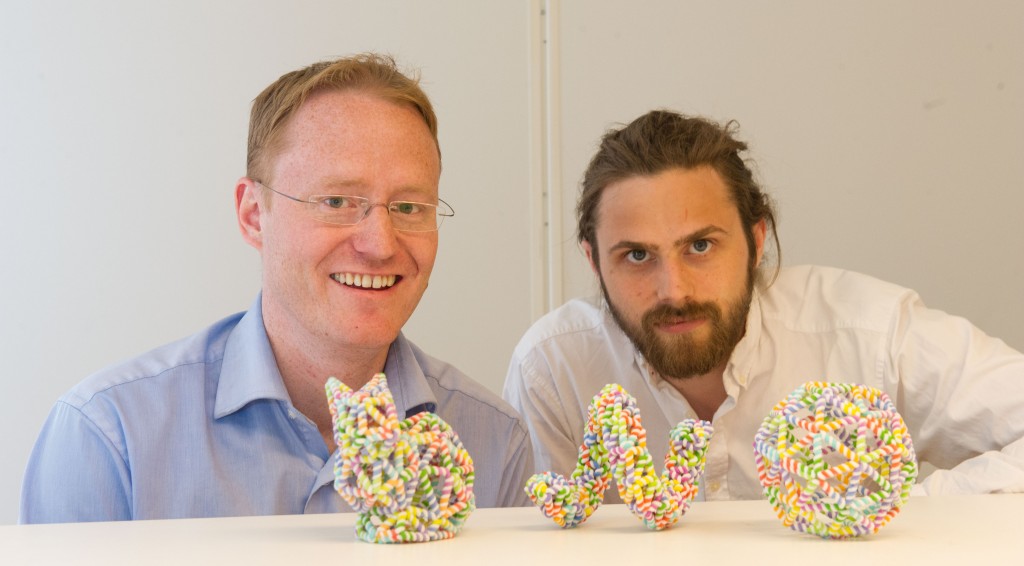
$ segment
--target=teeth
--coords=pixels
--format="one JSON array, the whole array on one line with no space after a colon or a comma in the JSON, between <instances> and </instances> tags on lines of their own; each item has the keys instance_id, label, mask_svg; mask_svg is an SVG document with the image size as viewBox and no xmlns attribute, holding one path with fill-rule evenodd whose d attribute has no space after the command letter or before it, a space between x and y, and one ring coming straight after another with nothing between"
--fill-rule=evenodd
<instances>
[{"instance_id":1,"label":"teeth","mask_svg":"<svg viewBox=\"0 0 1024 566\"><path fill-rule=\"evenodd\" d=\"M333 274L332 278L339 282L349 286L377 289L386 288L393 286L397 279L397 275L376 275L345 273Z\"/></svg>"}]
</instances>

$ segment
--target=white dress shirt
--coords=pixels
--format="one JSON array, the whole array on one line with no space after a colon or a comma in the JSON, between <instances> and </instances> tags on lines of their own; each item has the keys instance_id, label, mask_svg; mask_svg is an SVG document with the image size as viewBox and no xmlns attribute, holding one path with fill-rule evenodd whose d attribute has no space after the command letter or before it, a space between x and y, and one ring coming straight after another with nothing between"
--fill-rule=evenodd
<instances>
[{"instance_id":1,"label":"white dress shirt","mask_svg":"<svg viewBox=\"0 0 1024 566\"><path fill-rule=\"evenodd\" d=\"M830 268L803 266L782 269L777 280L766 290L755 291L743 338L737 345L723 374L727 398L713 416L714 433L708 453L702 497L710 500L762 498L752 450L754 435L774 405L807 380L865 384L888 393L907 423L919 463L932 472L915 489L915 493L948 494L1024 491L1024 356L998 339L988 336L964 319L925 307L916 292L857 273ZM647 445L660 474L668 446L668 434L674 423L696 416L683 396L668 382L653 374L599 298L572 300L536 321L514 350L503 395L523 415L530 429L537 471L573 472L585 429L588 404L606 383L618 383L637 399L647 434Z\"/></svg>"}]
</instances>

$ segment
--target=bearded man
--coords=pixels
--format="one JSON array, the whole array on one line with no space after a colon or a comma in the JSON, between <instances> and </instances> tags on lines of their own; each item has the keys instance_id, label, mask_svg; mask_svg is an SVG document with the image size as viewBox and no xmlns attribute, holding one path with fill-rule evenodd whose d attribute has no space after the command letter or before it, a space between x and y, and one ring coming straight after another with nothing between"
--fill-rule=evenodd
<instances>
[{"instance_id":1,"label":"bearded man","mask_svg":"<svg viewBox=\"0 0 1024 566\"><path fill-rule=\"evenodd\" d=\"M914 488L916 494L1024 491L1024 356L965 320L924 306L916 292L857 273L818 266L785 267L764 260L767 239L779 251L774 209L742 156L748 146L735 138L735 125L655 110L605 135L585 174L577 210L579 241L602 288L602 297L573 300L538 320L526 333L513 353L503 396L526 418L538 471L572 472L586 425L588 404L606 383L618 383L637 399L655 465L664 461L671 426L687 417L712 421L714 429L700 496L708 500L762 498L752 451L753 436L772 407L805 381L837 381L867 385L887 392L907 422L919 462L933 472Z\"/></svg>"}]
</instances>

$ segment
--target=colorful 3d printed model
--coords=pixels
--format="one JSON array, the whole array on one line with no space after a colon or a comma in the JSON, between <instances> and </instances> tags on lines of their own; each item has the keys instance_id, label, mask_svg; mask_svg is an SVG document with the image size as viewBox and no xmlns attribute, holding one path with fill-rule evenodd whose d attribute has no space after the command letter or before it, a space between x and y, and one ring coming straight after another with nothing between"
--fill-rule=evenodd
<instances>
[{"instance_id":1,"label":"colorful 3d printed model","mask_svg":"<svg viewBox=\"0 0 1024 566\"><path fill-rule=\"evenodd\" d=\"M473 462L455 432L436 414L423 412L400 421L384 374L380 373L359 390L353 391L332 376L325 386L334 426L334 438L340 450L335 464L335 489L357 511L356 534L363 541L383 543L420 542L452 538L475 507L473 494L474 472Z\"/></svg>"},{"instance_id":2,"label":"colorful 3d printed model","mask_svg":"<svg viewBox=\"0 0 1024 566\"><path fill-rule=\"evenodd\" d=\"M843 538L873 533L892 520L908 497L918 472L915 454L906 425L887 394L862 385L810 382L800 387L776 405L763 422L754 440L755 461L764 493L785 525L797 531L810 533L826 538Z\"/></svg>"},{"instance_id":3,"label":"colorful 3d printed model","mask_svg":"<svg viewBox=\"0 0 1024 566\"><path fill-rule=\"evenodd\" d=\"M698 490L698 482L704 471L706 453L713 429L707 421L685 420L674 427L670 434L670 451L665 459L665 474L657 476L646 446L646 434L635 399L617 384L608 384L592 401L589 407L589 417L583 443L580 448L577 465L570 479L552 472L534 475L527 483L526 492L543 513L565 529L582 524L598 507L611 479L616 481L620 497L633 513L650 529L661 530L673 525L685 512Z\"/></svg>"}]
</instances>

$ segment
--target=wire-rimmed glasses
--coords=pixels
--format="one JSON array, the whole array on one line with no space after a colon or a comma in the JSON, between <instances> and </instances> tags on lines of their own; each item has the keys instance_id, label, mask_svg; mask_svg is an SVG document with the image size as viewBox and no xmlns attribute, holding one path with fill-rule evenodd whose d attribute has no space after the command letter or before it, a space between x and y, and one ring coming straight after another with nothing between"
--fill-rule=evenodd
<instances>
[{"instance_id":1,"label":"wire-rimmed glasses","mask_svg":"<svg viewBox=\"0 0 1024 566\"><path fill-rule=\"evenodd\" d=\"M370 210L377 206L383 206L388 212L392 225L397 230L411 232L426 232L438 230L444 218L454 216L454 209L439 197L437 204L408 201L372 202L366 197L348 195L315 195L304 199L285 194L257 181L256 184L290 200L307 205L315 219L327 223L345 226L357 224L368 215Z\"/></svg>"}]
</instances>

